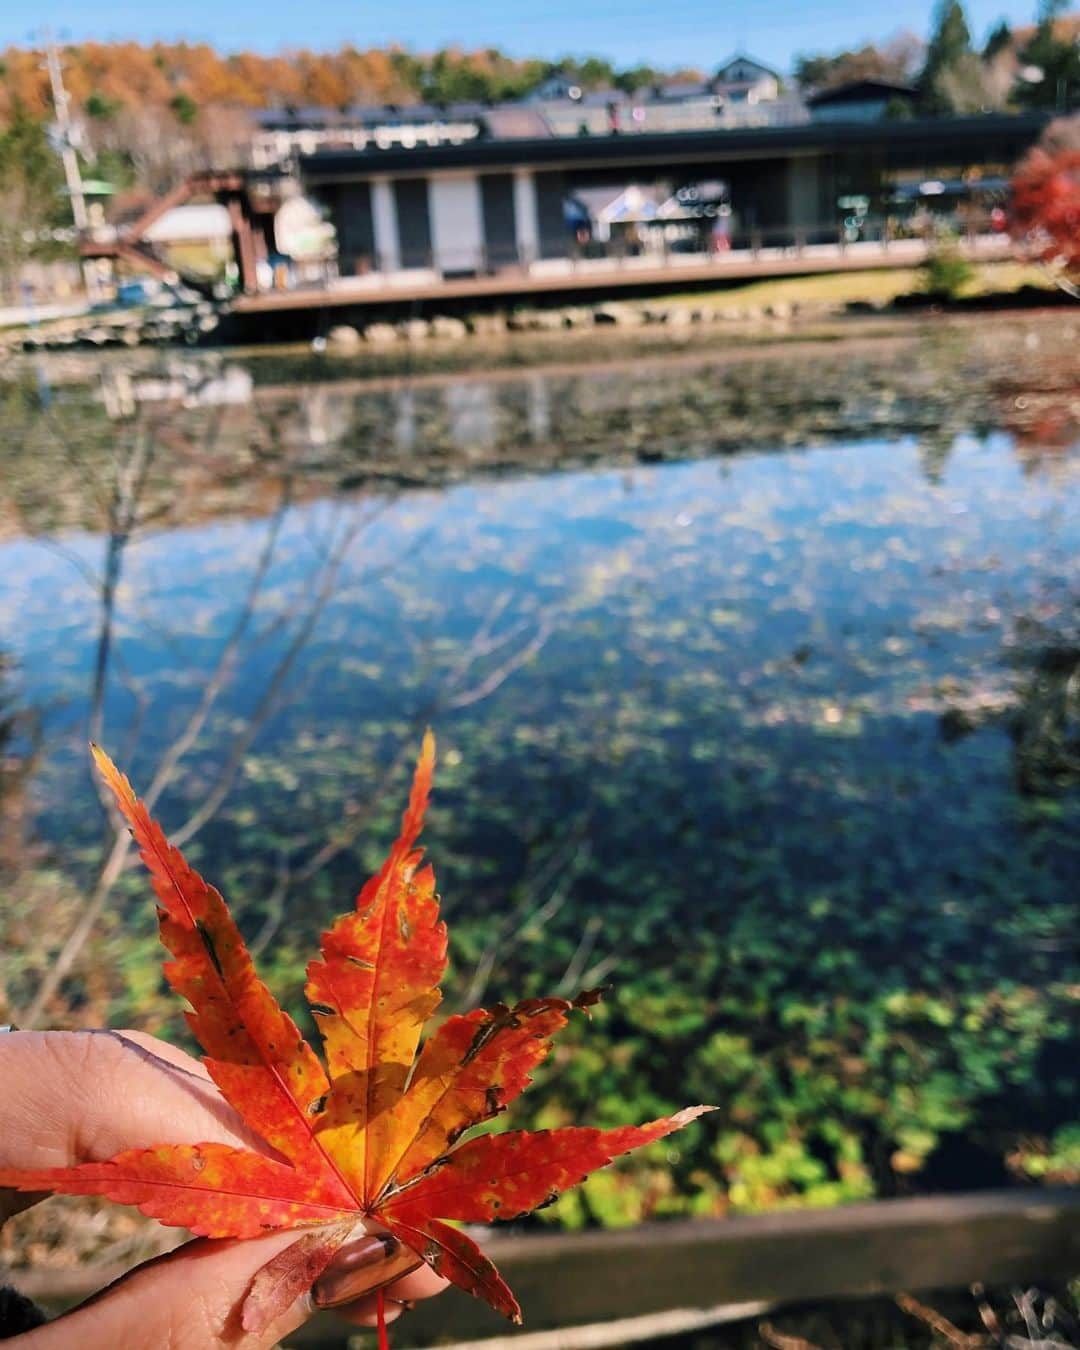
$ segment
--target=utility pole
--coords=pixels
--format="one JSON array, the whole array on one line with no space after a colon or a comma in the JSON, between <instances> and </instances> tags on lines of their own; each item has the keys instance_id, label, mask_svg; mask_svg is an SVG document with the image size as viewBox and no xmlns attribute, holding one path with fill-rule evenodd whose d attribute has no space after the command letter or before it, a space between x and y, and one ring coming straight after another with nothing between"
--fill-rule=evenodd
<instances>
[{"instance_id":1,"label":"utility pole","mask_svg":"<svg viewBox=\"0 0 1080 1350\"><path fill-rule=\"evenodd\" d=\"M89 225L78 158L72 140L72 121L70 111L70 100L64 85L62 69L57 45L50 35L46 37L47 51L47 61L57 126L57 134L67 187L72 207L73 223L79 232L85 231Z\"/></svg>"},{"instance_id":2,"label":"utility pole","mask_svg":"<svg viewBox=\"0 0 1080 1350\"><path fill-rule=\"evenodd\" d=\"M69 96L65 88L59 50L51 33L45 33L46 55L56 121L56 139L63 166L74 226L80 239L90 226L77 152L75 148ZM98 276L91 263L83 261L81 269L88 297L92 300L99 295Z\"/></svg>"}]
</instances>

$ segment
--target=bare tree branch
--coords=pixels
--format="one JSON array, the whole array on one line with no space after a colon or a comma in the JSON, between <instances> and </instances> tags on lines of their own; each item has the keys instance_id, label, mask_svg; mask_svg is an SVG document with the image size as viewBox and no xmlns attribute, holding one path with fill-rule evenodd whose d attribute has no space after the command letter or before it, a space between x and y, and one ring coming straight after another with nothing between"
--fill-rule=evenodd
<instances>
[{"instance_id":1,"label":"bare tree branch","mask_svg":"<svg viewBox=\"0 0 1080 1350\"><path fill-rule=\"evenodd\" d=\"M553 630L549 621L545 620L531 640L476 684L452 696L446 703L446 707L457 710L470 706L490 696L513 674L534 658L546 644Z\"/></svg>"},{"instance_id":2,"label":"bare tree branch","mask_svg":"<svg viewBox=\"0 0 1080 1350\"><path fill-rule=\"evenodd\" d=\"M775 1350L819 1350L818 1346L802 1337L786 1334L779 1331L770 1322L763 1322L758 1325L758 1333L765 1345Z\"/></svg>"},{"instance_id":3,"label":"bare tree branch","mask_svg":"<svg viewBox=\"0 0 1080 1350\"><path fill-rule=\"evenodd\" d=\"M901 1310L924 1323L938 1336L960 1350L980 1350L990 1344L986 1337L976 1334L964 1333L940 1313L924 1304L905 1291L896 1295L895 1302Z\"/></svg>"},{"instance_id":4,"label":"bare tree branch","mask_svg":"<svg viewBox=\"0 0 1080 1350\"><path fill-rule=\"evenodd\" d=\"M197 808L170 838L177 848L189 841L217 812L228 793L248 749L265 722L278 711L279 695L292 668L309 639L316 623L333 592L340 569L360 527L356 525L344 532L323 570L323 575L310 606L242 731L235 737L224 765L215 783Z\"/></svg>"},{"instance_id":5,"label":"bare tree branch","mask_svg":"<svg viewBox=\"0 0 1080 1350\"><path fill-rule=\"evenodd\" d=\"M534 877L525 879L519 900L510 912L494 925L491 936L474 969L463 1000L467 1008L481 1004L500 952L508 944L534 926L542 929L562 908L569 897L573 882L583 869L589 853L588 846L582 842L588 825L589 812L582 812L567 834L540 864ZM554 888L542 901L537 898L553 884Z\"/></svg>"},{"instance_id":6,"label":"bare tree branch","mask_svg":"<svg viewBox=\"0 0 1080 1350\"><path fill-rule=\"evenodd\" d=\"M274 515L242 608L221 650L214 670L204 687L202 696L185 727L163 754L144 797L147 808L152 810L161 794L170 782L182 758L197 740L218 697L235 672L239 647L256 611L257 603L276 549L282 522L291 499L290 487L287 481L283 488L281 500Z\"/></svg>"},{"instance_id":7,"label":"bare tree branch","mask_svg":"<svg viewBox=\"0 0 1080 1350\"><path fill-rule=\"evenodd\" d=\"M15 1023L25 1030L35 1028L63 982L67 977L96 924L110 892L124 870L132 842L129 834L124 830L115 834L94 888L78 920L45 974L30 1004L13 1018Z\"/></svg>"},{"instance_id":8,"label":"bare tree branch","mask_svg":"<svg viewBox=\"0 0 1080 1350\"><path fill-rule=\"evenodd\" d=\"M580 988L587 962L595 946L597 938L603 926L603 920L597 915L593 915L587 921L577 947L562 978L554 990L557 995L565 995Z\"/></svg>"}]
</instances>

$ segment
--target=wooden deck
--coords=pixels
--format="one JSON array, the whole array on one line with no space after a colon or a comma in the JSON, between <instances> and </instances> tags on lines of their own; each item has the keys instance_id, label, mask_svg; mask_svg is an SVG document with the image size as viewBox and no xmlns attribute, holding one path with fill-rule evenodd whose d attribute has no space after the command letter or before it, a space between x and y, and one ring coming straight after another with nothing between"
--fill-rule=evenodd
<instances>
[{"instance_id":1,"label":"wooden deck","mask_svg":"<svg viewBox=\"0 0 1080 1350\"><path fill-rule=\"evenodd\" d=\"M917 265L925 260L929 248L922 240L902 240L889 244L819 245L802 248L766 248L711 255L671 255L659 265L649 257L581 261L561 260L505 269L488 275L444 279L428 271L338 279L326 287L273 291L239 297L232 303L232 312L239 316L337 308L361 309L420 303L527 299L531 297L613 295L634 289L669 289L778 277L868 271ZM1010 256L1010 241L1002 235L986 235L965 242L964 251L973 261L1001 260Z\"/></svg>"}]
</instances>

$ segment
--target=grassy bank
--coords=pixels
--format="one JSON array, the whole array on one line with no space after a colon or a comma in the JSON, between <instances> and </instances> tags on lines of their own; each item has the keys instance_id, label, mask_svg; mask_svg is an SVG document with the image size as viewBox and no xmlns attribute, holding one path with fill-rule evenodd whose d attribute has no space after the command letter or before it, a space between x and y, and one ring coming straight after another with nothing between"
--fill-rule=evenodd
<instances>
[{"instance_id":1,"label":"grassy bank","mask_svg":"<svg viewBox=\"0 0 1080 1350\"><path fill-rule=\"evenodd\" d=\"M898 296L923 289L923 273L920 267L909 266L875 271L830 273L801 277L773 278L733 285L706 292L679 292L663 297L663 303L686 305L699 308L704 304L717 307L763 307L775 304L820 305L841 306L850 303L890 303ZM970 296L1013 293L1025 285L1053 289L1037 266L1011 261L974 264L972 280L962 293Z\"/></svg>"}]
</instances>

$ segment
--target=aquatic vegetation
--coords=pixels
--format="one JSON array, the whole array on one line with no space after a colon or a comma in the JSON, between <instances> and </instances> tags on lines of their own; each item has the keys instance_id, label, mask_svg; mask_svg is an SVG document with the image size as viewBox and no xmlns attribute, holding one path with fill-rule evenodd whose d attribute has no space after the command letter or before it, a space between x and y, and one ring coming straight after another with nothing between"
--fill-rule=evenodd
<instances>
[{"instance_id":1,"label":"aquatic vegetation","mask_svg":"<svg viewBox=\"0 0 1080 1350\"><path fill-rule=\"evenodd\" d=\"M0 637L41 720L43 744L31 783L39 825L29 871L90 889L101 865L103 828L80 749L93 711L143 784L179 742L184 750L160 796L195 862L234 898L241 925L298 1014L305 952L359 869L378 865L362 841L390 831L406 769L398 748L434 717L442 733L444 777L430 824L453 941L447 1006L610 983L593 1027L545 1070L522 1120L533 1128L658 1116L690 1099L720 1102L719 1124L707 1138L599 1176L543 1214L547 1222L620 1224L649 1215L815 1203L1037 1175L1020 1157L1066 1158L1080 1103L1076 1072L1076 785L1050 753L1070 745L1071 710L1038 654L1074 629L1080 578L1075 368L1049 327L1024 332L945 336L874 347L521 377L401 388L256 382L252 408L162 412L134 503L118 495L113 424L81 386L14 413L23 442L2 518ZM150 924L125 865L49 1008L168 1025ZM25 1008L41 973L8 936L7 1000ZM61 454L55 419L86 436ZM72 911L37 926L60 944ZM108 674L95 700L94 672L107 633ZM112 557L116 576L106 605L101 561ZM132 529L114 528L126 500Z\"/></svg>"}]
</instances>

